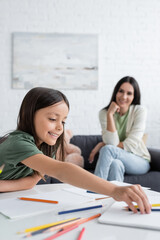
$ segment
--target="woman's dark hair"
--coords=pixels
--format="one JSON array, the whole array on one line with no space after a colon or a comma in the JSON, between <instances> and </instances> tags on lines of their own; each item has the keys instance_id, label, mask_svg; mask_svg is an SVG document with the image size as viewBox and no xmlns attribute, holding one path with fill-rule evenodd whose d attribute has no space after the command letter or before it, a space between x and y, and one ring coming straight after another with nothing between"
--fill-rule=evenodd
<instances>
[{"instance_id":1,"label":"woman's dark hair","mask_svg":"<svg viewBox=\"0 0 160 240\"><path fill-rule=\"evenodd\" d=\"M111 99L109 103L104 109L108 110L108 109L110 105L113 101L116 102L116 95L120 88L123 83L130 83L132 86L134 90L134 98L131 104L138 105L140 105L141 97L140 91L138 83L133 77L127 76L125 77L124 77L118 81L113 91L113 93Z\"/></svg>"},{"instance_id":2,"label":"woman's dark hair","mask_svg":"<svg viewBox=\"0 0 160 240\"><path fill-rule=\"evenodd\" d=\"M27 93L22 102L19 113L17 121L17 130L20 130L25 132L28 133L34 137L36 143L38 139L36 132L35 133L34 119L35 113L36 111L41 109L55 104L59 102L64 101L68 107L69 109L69 103L65 95L59 91L49 88L37 87L32 89ZM60 147L60 157L63 162L64 160L64 131L62 134L57 140L56 144L53 146L47 145L49 144L43 143L41 144L40 149L44 154L48 156L53 157L53 154L56 154L58 147Z\"/></svg>"}]
</instances>

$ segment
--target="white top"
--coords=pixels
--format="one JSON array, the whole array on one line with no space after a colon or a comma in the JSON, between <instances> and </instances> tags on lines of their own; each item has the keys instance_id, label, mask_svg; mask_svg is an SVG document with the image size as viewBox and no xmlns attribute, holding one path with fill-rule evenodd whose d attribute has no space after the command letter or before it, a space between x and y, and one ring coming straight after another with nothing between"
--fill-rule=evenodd
<instances>
[{"instance_id":1,"label":"white top","mask_svg":"<svg viewBox=\"0 0 160 240\"><path fill-rule=\"evenodd\" d=\"M149 160L149 162L151 158L147 148L142 139L145 131L146 116L147 114L146 108L141 106L142 105L131 105L129 109L128 119L126 127L126 138L123 142L124 150L134 153L134 154L142 157ZM108 131L107 128L107 111L103 108L99 113L99 118L102 130L102 138L104 143L108 145L109 144L117 146L120 142L119 138L118 133L117 131L113 132Z\"/></svg>"}]
</instances>

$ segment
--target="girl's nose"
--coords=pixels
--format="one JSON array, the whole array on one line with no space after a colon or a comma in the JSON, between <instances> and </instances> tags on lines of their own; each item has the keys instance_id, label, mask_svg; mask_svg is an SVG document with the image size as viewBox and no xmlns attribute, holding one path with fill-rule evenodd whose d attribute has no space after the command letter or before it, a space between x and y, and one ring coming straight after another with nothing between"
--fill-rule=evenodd
<instances>
[{"instance_id":1,"label":"girl's nose","mask_svg":"<svg viewBox=\"0 0 160 240\"><path fill-rule=\"evenodd\" d=\"M57 123L56 127L57 129L57 130L61 131L63 128L63 124L61 123Z\"/></svg>"}]
</instances>

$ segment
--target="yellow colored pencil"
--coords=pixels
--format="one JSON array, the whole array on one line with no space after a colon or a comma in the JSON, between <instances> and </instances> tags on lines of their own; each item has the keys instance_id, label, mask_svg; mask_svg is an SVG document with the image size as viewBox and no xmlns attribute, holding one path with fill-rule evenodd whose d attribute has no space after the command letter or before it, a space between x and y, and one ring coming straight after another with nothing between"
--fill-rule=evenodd
<instances>
[{"instance_id":1,"label":"yellow colored pencil","mask_svg":"<svg viewBox=\"0 0 160 240\"><path fill-rule=\"evenodd\" d=\"M160 207L160 204L158 203L156 204L151 204L152 207ZM138 208L138 205L133 206L137 208Z\"/></svg>"},{"instance_id":2,"label":"yellow colored pencil","mask_svg":"<svg viewBox=\"0 0 160 240\"><path fill-rule=\"evenodd\" d=\"M51 226L55 226L62 223L67 223L69 221L77 219L75 218L71 218L69 219L63 220L51 223L38 226L26 229L25 230L21 232L17 232L18 234L30 232L40 230L44 228L51 227Z\"/></svg>"},{"instance_id":3,"label":"yellow colored pencil","mask_svg":"<svg viewBox=\"0 0 160 240\"><path fill-rule=\"evenodd\" d=\"M160 204L151 204L152 207L160 207Z\"/></svg>"}]
</instances>

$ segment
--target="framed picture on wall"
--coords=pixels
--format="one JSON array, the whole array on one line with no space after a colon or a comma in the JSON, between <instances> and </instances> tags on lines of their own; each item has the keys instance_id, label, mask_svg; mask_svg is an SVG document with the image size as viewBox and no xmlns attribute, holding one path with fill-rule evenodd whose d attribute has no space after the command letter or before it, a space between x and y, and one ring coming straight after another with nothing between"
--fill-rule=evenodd
<instances>
[{"instance_id":1,"label":"framed picture on wall","mask_svg":"<svg viewBox=\"0 0 160 240\"><path fill-rule=\"evenodd\" d=\"M18 89L30 89L38 86L45 87L49 87L57 89L82 89L93 90L98 88L98 35L94 34L59 34L37 33L13 33L12 44L13 48L12 75L12 87Z\"/></svg>"}]
</instances>

